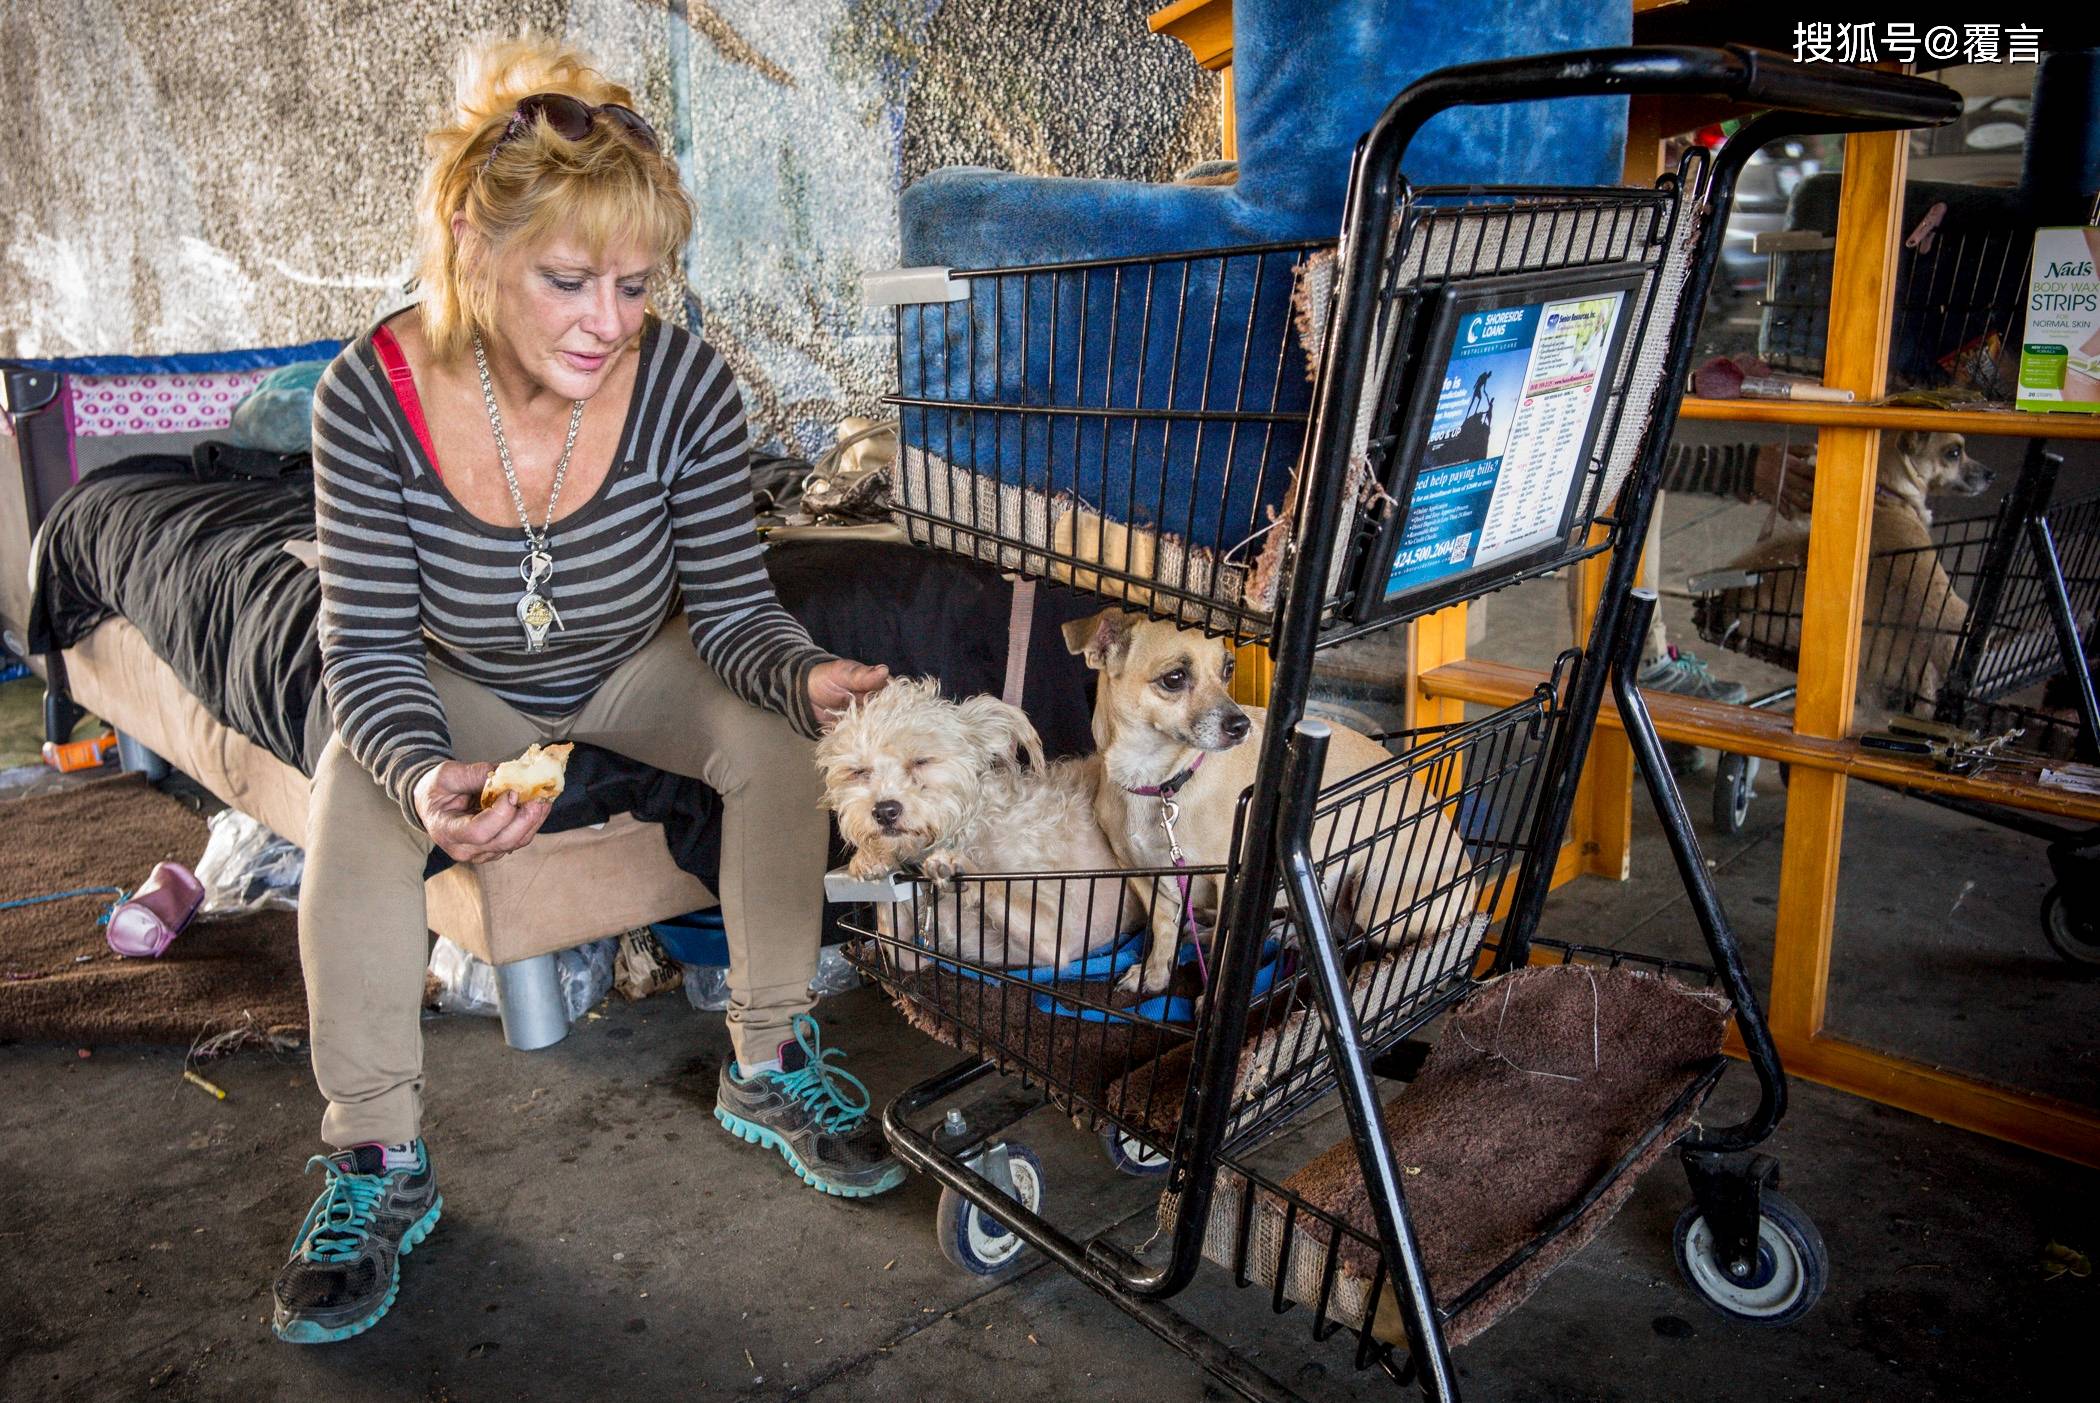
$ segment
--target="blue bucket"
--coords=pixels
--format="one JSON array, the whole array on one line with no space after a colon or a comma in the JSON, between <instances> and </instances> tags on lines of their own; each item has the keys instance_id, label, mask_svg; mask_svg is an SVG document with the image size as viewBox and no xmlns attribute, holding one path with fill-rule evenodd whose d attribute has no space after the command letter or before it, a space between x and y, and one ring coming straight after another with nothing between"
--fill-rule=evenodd
<instances>
[{"instance_id":1,"label":"blue bucket","mask_svg":"<svg viewBox=\"0 0 2100 1403\"><path fill-rule=\"evenodd\" d=\"M726 967L729 963L724 921L720 908L711 908L651 924L651 930L668 953L682 964L712 967Z\"/></svg>"}]
</instances>

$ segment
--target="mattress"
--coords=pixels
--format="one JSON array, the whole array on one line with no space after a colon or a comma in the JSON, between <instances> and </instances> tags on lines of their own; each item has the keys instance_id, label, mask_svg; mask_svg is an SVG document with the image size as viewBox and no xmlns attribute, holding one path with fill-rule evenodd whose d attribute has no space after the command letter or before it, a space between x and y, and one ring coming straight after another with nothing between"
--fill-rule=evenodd
<instances>
[{"instance_id":1,"label":"mattress","mask_svg":"<svg viewBox=\"0 0 2100 1403\"><path fill-rule=\"evenodd\" d=\"M277 480L199 481L186 458L138 456L93 473L55 504L37 537L29 634L34 651L63 657L72 696L220 796L296 842L305 838L306 774L333 730L319 681L317 575L285 546L313 538L311 478L296 473ZM662 772L597 747L579 746L569 765L569 784L530 851L543 855L450 875L444 853L432 854L431 925L475 953L517 958L706 906L719 861L720 799L700 781ZM768 551L767 563L782 601L831 652L888 664L899 675L933 675L954 695L1000 690L1009 673L1013 588L992 569L897 544L848 539L811 541ZM1051 591L1035 602L1027 645L1023 701L1053 755L1091 748L1087 670L1064 649L1058 625L1098 606Z\"/></svg>"},{"instance_id":2,"label":"mattress","mask_svg":"<svg viewBox=\"0 0 2100 1403\"><path fill-rule=\"evenodd\" d=\"M38 654L78 648L108 621L123 620L138 638L128 662L167 680L178 695L137 700L166 723L156 728L178 748L163 756L202 782L232 784L251 767L224 762L235 741L245 741L300 776L310 772L333 728L322 689L315 626L319 603L318 576L285 545L313 538L312 478L302 472L271 480L199 480L186 458L139 456L94 473L57 502L37 537L32 564L35 592L29 613L29 645ZM554 834L599 823L623 811L663 825L674 857L703 885L712 882L719 863L719 798L700 781L670 774L586 745L571 760L568 785L542 830ZM281 822L256 814L288 837L304 830L303 787L298 804L278 805ZM452 862L441 850L432 854L432 875ZM132 686L114 673L106 681L121 693Z\"/></svg>"},{"instance_id":3,"label":"mattress","mask_svg":"<svg viewBox=\"0 0 2100 1403\"><path fill-rule=\"evenodd\" d=\"M706 885L674 862L662 826L619 812L597 825L543 833L522 851L489 866L450 866L432 876L426 886L429 927L489 963L508 963L716 904ZM131 622L112 617L62 654L73 699L151 749L220 798L296 842L305 843L308 779L300 771L212 716Z\"/></svg>"}]
</instances>

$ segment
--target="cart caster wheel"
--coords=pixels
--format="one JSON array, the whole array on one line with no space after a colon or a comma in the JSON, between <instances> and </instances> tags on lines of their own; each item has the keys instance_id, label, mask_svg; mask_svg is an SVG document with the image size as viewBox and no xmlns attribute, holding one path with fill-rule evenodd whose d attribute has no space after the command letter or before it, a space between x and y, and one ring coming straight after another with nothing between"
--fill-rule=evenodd
<instances>
[{"instance_id":1,"label":"cart caster wheel","mask_svg":"<svg viewBox=\"0 0 2100 1403\"><path fill-rule=\"evenodd\" d=\"M1758 1257L1747 1276L1735 1277L1713 1255L1713 1236L1697 1205L1689 1206L1678 1219L1674 1233L1674 1255L1681 1275L1697 1294L1722 1315L1747 1324L1776 1327L1791 1324L1815 1306L1828 1282L1828 1252L1815 1226L1802 1210L1779 1192L1768 1189L1762 1193Z\"/></svg>"},{"instance_id":2,"label":"cart caster wheel","mask_svg":"<svg viewBox=\"0 0 2100 1403\"><path fill-rule=\"evenodd\" d=\"M1113 1125L1104 1125L1100 1132L1102 1147L1109 1162L1119 1173L1138 1178L1149 1178L1164 1175L1172 1165L1169 1156L1156 1151L1142 1141Z\"/></svg>"},{"instance_id":3,"label":"cart caster wheel","mask_svg":"<svg viewBox=\"0 0 2100 1403\"><path fill-rule=\"evenodd\" d=\"M2062 885L2051 886L2042 903L2041 922L2046 939L2057 955L2082 973L2090 975L2100 974L2100 921L2096 921L2089 912L2076 910L2066 897Z\"/></svg>"},{"instance_id":4,"label":"cart caster wheel","mask_svg":"<svg viewBox=\"0 0 2100 1403\"><path fill-rule=\"evenodd\" d=\"M1759 766L1756 758L1732 753L1723 753L1718 758L1712 794L1712 819L1717 830L1728 837L1740 834L1745 825L1754 791L1753 784Z\"/></svg>"},{"instance_id":5,"label":"cart caster wheel","mask_svg":"<svg viewBox=\"0 0 2100 1403\"><path fill-rule=\"evenodd\" d=\"M935 1219L940 1249L949 1262L980 1277L999 1278L1012 1274L1026 1261L1026 1243L1020 1236L952 1188L942 1190ZM1007 1144L1008 1169L1018 1201L1030 1211L1039 1211L1042 1202L1044 1179L1041 1163L1033 1151L1019 1143Z\"/></svg>"}]
</instances>

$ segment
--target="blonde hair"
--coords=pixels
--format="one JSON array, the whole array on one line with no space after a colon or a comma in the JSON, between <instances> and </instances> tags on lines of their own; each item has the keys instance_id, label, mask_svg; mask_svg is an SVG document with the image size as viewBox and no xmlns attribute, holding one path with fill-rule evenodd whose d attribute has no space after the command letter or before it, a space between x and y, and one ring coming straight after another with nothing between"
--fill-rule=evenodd
<instances>
[{"instance_id":1,"label":"blonde hair","mask_svg":"<svg viewBox=\"0 0 2100 1403\"><path fill-rule=\"evenodd\" d=\"M615 244L635 243L651 252L659 272L668 268L689 237L695 213L668 153L648 149L610 120L595 121L585 138L571 143L537 121L494 153L521 98L540 92L562 92L591 105L636 105L630 90L605 78L585 52L549 36L530 35L470 44L458 60L454 111L424 139L429 161L417 199L423 327L434 352L446 360L465 354L473 333L490 329L496 266L509 250L534 246L556 234L572 234L597 256ZM464 251L452 225L461 215L476 238Z\"/></svg>"}]
</instances>

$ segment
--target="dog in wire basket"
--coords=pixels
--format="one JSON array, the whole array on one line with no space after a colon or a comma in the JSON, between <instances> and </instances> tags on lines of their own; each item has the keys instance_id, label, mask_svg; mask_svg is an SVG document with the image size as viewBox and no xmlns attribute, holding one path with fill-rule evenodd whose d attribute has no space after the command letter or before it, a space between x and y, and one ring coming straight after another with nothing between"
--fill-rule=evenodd
<instances>
[{"instance_id":1,"label":"dog in wire basket","mask_svg":"<svg viewBox=\"0 0 2100 1403\"><path fill-rule=\"evenodd\" d=\"M1265 712L1239 705L1230 695L1235 653L1225 640L1119 608L1064 625L1066 646L1099 672L1093 727L1103 768L1095 808L1100 825L1124 867L1217 866L1229 863L1238 797L1256 779ZM1413 777L1399 778L1380 770L1395 757L1376 741L1337 724L1322 775L1324 815L1314 825L1313 854L1321 866L1325 901L1341 935L1394 952L1423 937L1441 936L1467 922L1477 903L1472 858L1441 802ZM1127 972L1119 988L1152 995L1167 987L1184 934L1198 940L1215 921L1220 895L1214 878L1191 880L1186 905L1173 889L1149 903L1151 936L1144 961ZM1343 784L1358 774L1367 776L1355 789Z\"/></svg>"},{"instance_id":2,"label":"dog in wire basket","mask_svg":"<svg viewBox=\"0 0 2100 1403\"><path fill-rule=\"evenodd\" d=\"M1058 878L1059 872L1108 871L1118 864L1093 815L1101 762L1095 757L1047 762L1036 728L1020 709L991 696L946 700L932 679L901 679L850 710L820 742L815 755L825 783L824 800L854 852L847 870L858 879L910 871L939 884L912 901L878 908L884 934L895 940L888 953L903 969L917 968L918 958L906 945L988 967L1058 968L1114 942L1122 925L1127 889L1119 879ZM1002 873L1047 875L999 878Z\"/></svg>"},{"instance_id":3,"label":"dog in wire basket","mask_svg":"<svg viewBox=\"0 0 2100 1403\"><path fill-rule=\"evenodd\" d=\"M1930 529L1934 518L1927 498L1945 495L1974 496L1987 491L1994 471L1967 454L1964 436L1955 433L1906 431L1882 436L1871 522L1871 550L1859 654L1856 717L1863 730L1882 723L1890 706L1927 711L1951 670L1968 618L1968 603L1956 588ZM1754 581L1702 598L1694 609L1702 631L1722 638L1745 635L1731 646L1787 666L1797 662L1802 643L1803 576L1809 552L1807 532L1792 531L1765 538L1731 562L1728 572L1742 572Z\"/></svg>"}]
</instances>

